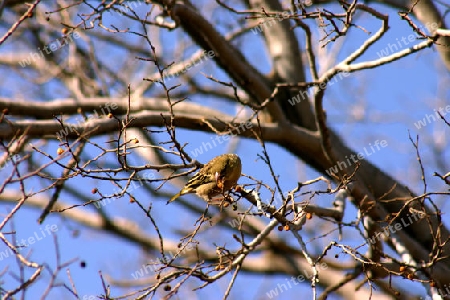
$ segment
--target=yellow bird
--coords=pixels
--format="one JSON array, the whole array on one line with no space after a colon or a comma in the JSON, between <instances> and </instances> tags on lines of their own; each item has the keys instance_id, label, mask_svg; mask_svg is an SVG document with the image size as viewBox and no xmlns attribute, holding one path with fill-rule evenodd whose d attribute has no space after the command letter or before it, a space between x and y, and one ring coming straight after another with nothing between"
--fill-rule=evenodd
<instances>
[{"instance_id":1,"label":"yellow bird","mask_svg":"<svg viewBox=\"0 0 450 300\"><path fill-rule=\"evenodd\" d=\"M239 156L235 154L223 154L214 158L204 165L202 169L191 178L181 190L181 191L172 197L167 203L167 204L173 201L182 195L190 193L195 193L206 201L210 201L212 197L222 194L235 186L241 174L242 165Z\"/></svg>"}]
</instances>

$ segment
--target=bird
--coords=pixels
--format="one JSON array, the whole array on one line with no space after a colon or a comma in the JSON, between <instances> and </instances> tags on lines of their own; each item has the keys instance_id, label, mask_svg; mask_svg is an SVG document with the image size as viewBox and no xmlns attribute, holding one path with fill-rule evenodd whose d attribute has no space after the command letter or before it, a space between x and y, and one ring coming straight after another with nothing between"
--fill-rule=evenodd
<instances>
[{"instance_id":1,"label":"bird","mask_svg":"<svg viewBox=\"0 0 450 300\"><path fill-rule=\"evenodd\" d=\"M167 202L167 204L175 200L182 195L190 193L195 193L200 197L209 203L212 197L222 194L235 186L241 175L242 166L240 157L238 155L231 153L226 154L223 154L216 157L211 160L190 179L182 189Z\"/></svg>"}]
</instances>

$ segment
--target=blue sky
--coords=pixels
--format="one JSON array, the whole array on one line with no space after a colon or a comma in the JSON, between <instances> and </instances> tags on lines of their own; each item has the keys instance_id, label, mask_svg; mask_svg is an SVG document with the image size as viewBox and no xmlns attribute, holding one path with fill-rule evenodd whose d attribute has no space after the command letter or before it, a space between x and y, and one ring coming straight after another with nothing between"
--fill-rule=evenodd
<instances>
[{"instance_id":1,"label":"blue sky","mask_svg":"<svg viewBox=\"0 0 450 300\"><path fill-rule=\"evenodd\" d=\"M413 124L437 108L449 104L450 90L442 87L449 84L449 78L435 49L429 48L390 64L374 69L355 72L327 89L324 104L328 114L328 124L357 152L377 140L386 140L388 146L370 156L368 160L387 172L416 192L421 192L420 170L415 157L415 151L408 138L409 132L413 136L420 134L421 152L426 167L430 190L442 188L441 181L431 176L438 167L429 144L442 133L444 142L443 158L449 156L446 137L448 130L439 120L419 130ZM77 259L68 268L81 297L102 294L99 271L116 279L132 280L132 275L148 260L158 258L158 253L148 253L124 240L101 232L89 230L71 221L52 214L46 220L44 225L39 226L36 221L40 214L40 210L24 208L17 213L13 221L18 240L31 237L47 224L58 226L57 237L62 262ZM170 237L176 237L171 230L175 228L193 228L195 218L175 203L166 207L167 199L151 196L140 187L131 193L145 205L152 204L154 214L163 233ZM277 145L268 144L267 148L284 192L294 188L298 182L315 178L320 175ZM0 97L14 97L19 95L39 101L46 101L68 96L57 80L27 89L21 89L25 80L16 74L12 76L1 76L5 86L0 93ZM242 280L231 293L231 300L244 296L248 299L266 299L264 294L287 280L285 276L257 276L240 274L238 278ZM263 151L259 144L253 140L239 139L234 151L239 154L243 162L243 173L254 177L274 186L268 167L256 156ZM357 62L378 58L379 52L398 40L412 33L412 29L398 16L396 10L374 4L375 8L390 15L390 29L383 38L371 47ZM104 208L112 216L125 218L137 223L140 229L153 236L154 229L142 211L125 197L115 200ZM260 36L249 32L234 43L245 47L244 54L258 69L265 73L271 70ZM124 66L134 66L144 74L153 72L155 67L135 59L135 55L118 50L102 51L103 43L99 41L97 57L106 62L114 61L112 68L118 71ZM360 29L351 28L341 49L332 43L326 48L333 56L338 50L337 61L342 60L359 46L369 36ZM39 263L44 262L54 269L56 265L54 240L48 236L32 245L31 259ZM69 183L84 194L96 199L90 192L93 186L106 193L114 188L111 183L79 178L74 178ZM189 153L204 142L209 142L214 135L184 130L178 130L180 141L189 143L185 150ZM201 73L210 74L221 80L227 80L226 76L211 60L188 71L202 82L206 82ZM231 276L227 276L218 283L196 292L199 299L210 299L211 295L223 294ZM236 105L198 96L190 100L214 107L232 115L236 110ZM289 299L301 292L305 298L310 298L311 290L307 283L285 291L278 299ZM197 159L203 163L217 155L230 151L230 141L202 154ZM381 23L365 14L358 17L357 23L373 33ZM176 42L181 35L180 29L163 35L162 43L175 51L177 46ZM32 299L32 294L42 295L50 276L45 272L44 276L30 290L27 299ZM0 260L0 270L8 269L18 273L17 263L12 256ZM10 53L17 50L19 38L12 38L0 48L0 54ZM52 289L48 299L60 299L67 296L62 287ZM232 235L215 238L211 233L210 242L233 244ZM321 196L314 199L316 203L326 206L331 205L332 197ZM130 43L140 43L140 39L131 34L123 34L119 36ZM34 191L43 187L35 180L28 180L27 188ZM67 203L80 203L69 194L62 193L61 200ZM65 267L58 276L56 282L68 284ZM355 218L355 209L348 204L346 215L349 221ZM43 150L54 154L58 145L50 142ZM7 289L17 285L9 276L3 287ZM236 26L236 22L229 19L229 15L224 13L220 19ZM11 170L11 166L0 170L0 178L8 175ZM6 215L13 205L2 205L1 215ZM442 198L436 197L444 212L448 208ZM193 196L188 196L190 200L201 206L203 201ZM304 234L307 241L309 236L308 228L312 231L315 225L307 225ZM346 235L346 243L355 243L350 232ZM149 163L135 157L133 163L140 165ZM139 82L143 75L139 73L129 81ZM47 170L60 175L61 170L53 166ZM117 20L112 16L105 16L105 24ZM172 186L165 185L163 191L177 192ZM304 48L303 34L298 31L299 40ZM104 143L109 138L100 137L93 140ZM197 48L193 45L182 54L190 53ZM352 112L362 111L358 118L352 118ZM132 30L138 30L140 26L129 22L122 25L133 24ZM157 141L167 140L167 136L157 135ZM325 188L323 183L306 189ZM262 198L267 199L269 193L262 191ZM150 96L157 91L156 87L145 96ZM113 288L113 295L117 296L120 290ZM42 88L36 98L34 93L38 88ZM5 245L0 245L0 252L6 250ZM124 91L118 90L117 95L124 95ZM88 209L95 212L95 207L91 205ZM81 267L80 262L86 262L86 267ZM404 279L401 286L408 287ZM244 178L239 183L250 182ZM177 61L181 56L171 58ZM41 163L49 160L43 157ZM6 232L12 228L7 225ZM30 249L22 251L27 254Z\"/></svg>"}]
</instances>

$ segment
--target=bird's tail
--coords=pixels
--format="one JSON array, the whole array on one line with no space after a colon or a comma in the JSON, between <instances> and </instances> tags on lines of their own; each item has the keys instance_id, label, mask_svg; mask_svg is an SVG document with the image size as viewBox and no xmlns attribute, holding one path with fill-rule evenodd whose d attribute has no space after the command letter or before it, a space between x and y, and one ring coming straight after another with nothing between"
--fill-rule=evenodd
<instances>
[{"instance_id":1,"label":"bird's tail","mask_svg":"<svg viewBox=\"0 0 450 300\"><path fill-rule=\"evenodd\" d=\"M166 204L170 204L168 203L172 202L182 195L182 191L180 191L180 192L173 196Z\"/></svg>"}]
</instances>

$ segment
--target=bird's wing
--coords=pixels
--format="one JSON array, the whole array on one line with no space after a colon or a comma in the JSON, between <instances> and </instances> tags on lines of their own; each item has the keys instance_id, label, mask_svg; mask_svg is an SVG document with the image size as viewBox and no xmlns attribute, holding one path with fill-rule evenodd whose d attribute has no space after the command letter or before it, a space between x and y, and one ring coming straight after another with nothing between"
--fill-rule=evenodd
<instances>
[{"instance_id":1,"label":"bird's wing","mask_svg":"<svg viewBox=\"0 0 450 300\"><path fill-rule=\"evenodd\" d=\"M190 188L194 189L201 185L209 183L216 181L215 180L214 174L209 174L208 172L204 172L203 173L204 169L196 174L190 179L186 185L187 186Z\"/></svg>"}]
</instances>

